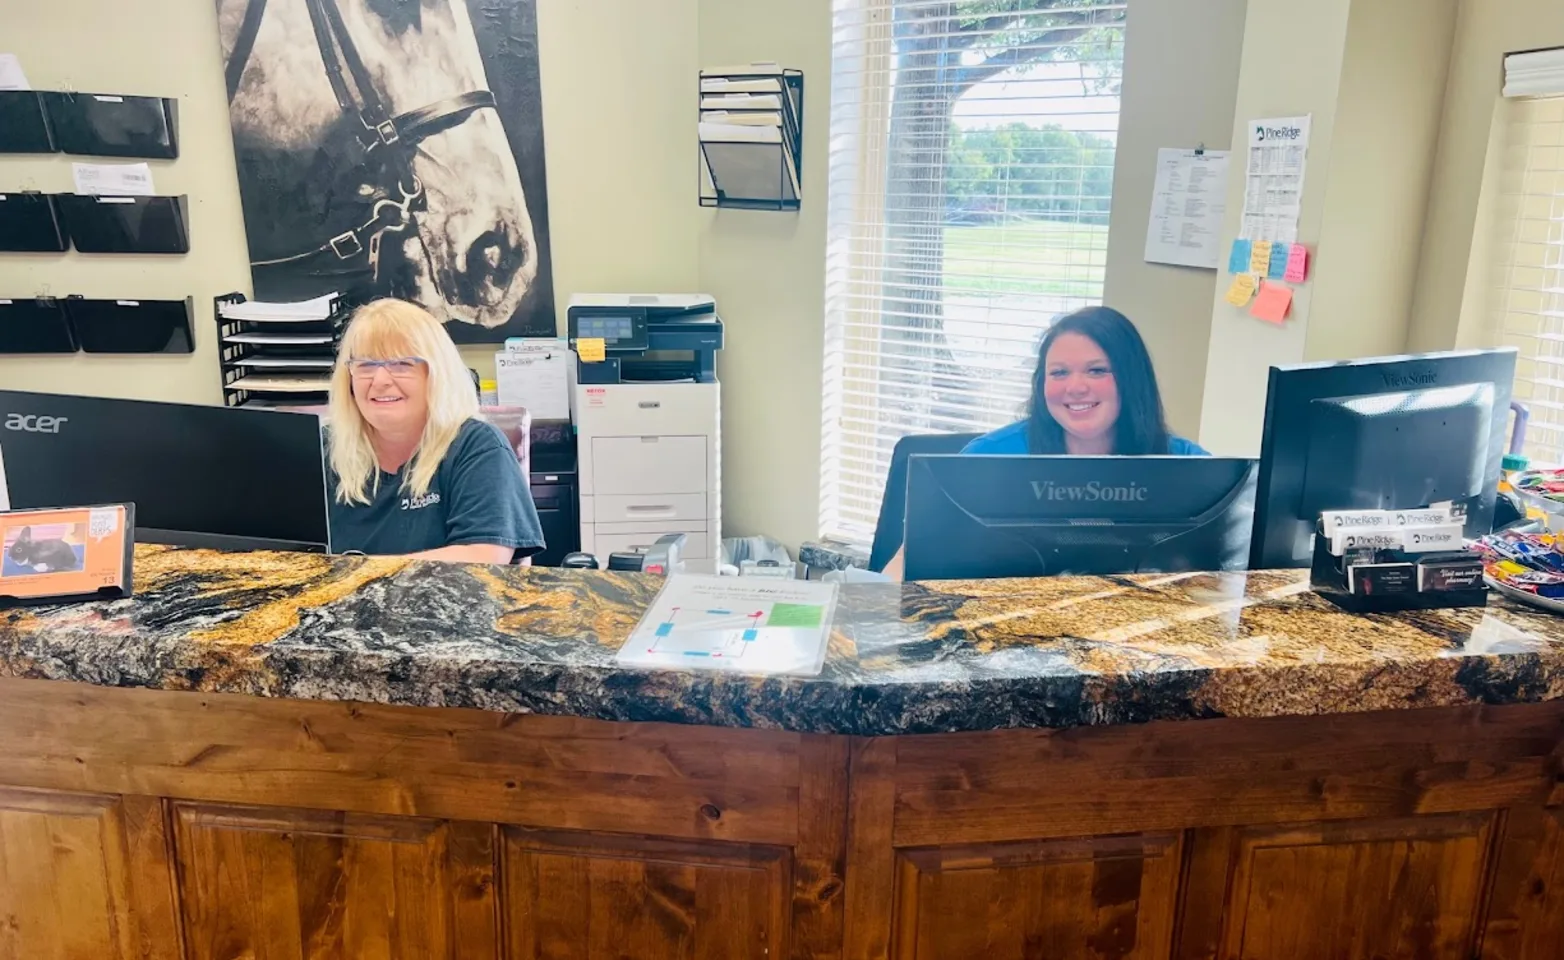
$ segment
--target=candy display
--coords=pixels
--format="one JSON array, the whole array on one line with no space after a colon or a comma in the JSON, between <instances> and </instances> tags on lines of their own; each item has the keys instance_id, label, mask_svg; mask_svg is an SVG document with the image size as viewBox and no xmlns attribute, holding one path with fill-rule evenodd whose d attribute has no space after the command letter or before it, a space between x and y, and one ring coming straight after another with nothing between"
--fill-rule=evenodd
<instances>
[{"instance_id":1,"label":"candy display","mask_svg":"<svg viewBox=\"0 0 1564 960\"><path fill-rule=\"evenodd\" d=\"M1545 515L1540 518L1551 522L1550 527L1564 516L1564 470L1532 470L1507 475L1508 485L1521 500L1532 510L1539 510Z\"/></svg>"},{"instance_id":2,"label":"candy display","mask_svg":"<svg viewBox=\"0 0 1564 960\"><path fill-rule=\"evenodd\" d=\"M1549 533L1502 532L1481 538L1474 546L1484 559L1485 574L1491 581L1519 592L1553 600L1564 600L1564 553L1560 550L1564 537Z\"/></svg>"}]
</instances>

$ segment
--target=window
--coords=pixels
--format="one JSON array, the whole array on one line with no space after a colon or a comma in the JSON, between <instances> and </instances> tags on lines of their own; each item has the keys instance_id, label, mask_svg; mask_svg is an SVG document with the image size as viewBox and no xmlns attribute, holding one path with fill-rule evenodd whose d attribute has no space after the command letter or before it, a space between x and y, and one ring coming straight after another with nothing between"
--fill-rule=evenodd
<instances>
[{"instance_id":1,"label":"window","mask_svg":"<svg viewBox=\"0 0 1564 960\"><path fill-rule=\"evenodd\" d=\"M1020 418L1027 401L1038 339L1052 317L1102 300L1126 4L1093 0L835 0L831 107L821 531L825 538L857 544L871 540L893 445L910 433L987 431Z\"/></svg>"},{"instance_id":2,"label":"window","mask_svg":"<svg viewBox=\"0 0 1564 960\"><path fill-rule=\"evenodd\" d=\"M1496 232L1494 236L1489 311L1492 339L1520 350L1513 395L1530 410L1526 452L1532 459L1553 464L1564 463L1564 51L1544 51L1506 57L1504 140L1497 177Z\"/></svg>"}]
</instances>

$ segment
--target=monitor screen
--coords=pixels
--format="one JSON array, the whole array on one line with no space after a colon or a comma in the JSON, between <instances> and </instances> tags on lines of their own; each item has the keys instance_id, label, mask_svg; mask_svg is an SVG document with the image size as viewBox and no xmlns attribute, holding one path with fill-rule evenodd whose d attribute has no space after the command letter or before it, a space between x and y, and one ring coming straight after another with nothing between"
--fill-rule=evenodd
<instances>
[{"instance_id":1,"label":"monitor screen","mask_svg":"<svg viewBox=\"0 0 1564 960\"><path fill-rule=\"evenodd\" d=\"M0 391L0 474L11 508L81 506L112 502L135 502L138 541L220 546L322 549L329 541L321 424L312 414L7 391Z\"/></svg>"},{"instance_id":2,"label":"monitor screen","mask_svg":"<svg viewBox=\"0 0 1564 960\"><path fill-rule=\"evenodd\" d=\"M1253 519L1254 462L1246 459L1159 456L1117 457L921 455L912 457L909 465L904 563L907 579L970 579L1088 574L1243 570L1246 566Z\"/></svg>"},{"instance_id":3,"label":"monitor screen","mask_svg":"<svg viewBox=\"0 0 1564 960\"><path fill-rule=\"evenodd\" d=\"M1322 511L1349 509L1410 509L1449 501L1467 514L1466 536L1484 535L1491 529L1515 364L1516 351L1507 348L1272 368L1267 399L1251 564L1255 569L1309 567L1315 526Z\"/></svg>"}]
</instances>

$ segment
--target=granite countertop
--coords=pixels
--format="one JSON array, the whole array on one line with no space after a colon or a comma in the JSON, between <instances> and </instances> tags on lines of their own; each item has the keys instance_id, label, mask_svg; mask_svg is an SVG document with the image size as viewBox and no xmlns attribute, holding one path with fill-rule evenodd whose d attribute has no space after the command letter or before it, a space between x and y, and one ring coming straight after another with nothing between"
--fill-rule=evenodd
<instances>
[{"instance_id":1,"label":"granite countertop","mask_svg":"<svg viewBox=\"0 0 1564 960\"><path fill-rule=\"evenodd\" d=\"M1477 703L1529 702L1564 697L1564 620L1493 598L1488 608L1361 616L1344 613L1306 591L1303 571L843 586L826 665L819 679L748 677L699 672L642 672L615 667L614 654L658 589L658 578L617 573L454 565L389 558L222 552L139 546L134 599L0 612L0 675L124 686L569 715L610 720L662 721L861 735L1105 724L1222 716L1315 715Z\"/></svg>"}]
</instances>

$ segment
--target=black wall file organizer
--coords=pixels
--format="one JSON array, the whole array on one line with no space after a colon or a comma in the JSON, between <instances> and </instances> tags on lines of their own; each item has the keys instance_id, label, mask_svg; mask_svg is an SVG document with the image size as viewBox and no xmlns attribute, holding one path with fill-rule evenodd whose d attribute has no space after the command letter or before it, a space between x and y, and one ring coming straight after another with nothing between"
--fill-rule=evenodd
<instances>
[{"instance_id":1,"label":"black wall file organizer","mask_svg":"<svg viewBox=\"0 0 1564 960\"><path fill-rule=\"evenodd\" d=\"M78 344L62 303L54 298L0 299L0 354L69 354L77 352Z\"/></svg>"},{"instance_id":2,"label":"black wall file organizer","mask_svg":"<svg viewBox=\"0 0 1564 960\"><path fill-rule=\"evenodd\" d=\"M0 153L11 154L50 153L57 151L44 108L42 94L35 91L0 91Z\"/></svg>"},{"instance_id":3,"label":"black wall file organizer","mask_svg":"<svg viewBox=\"0 0 1564 960\"><path fill-rule=\"evenodd\" d=\"M803 73L794 69L780 69L768 64L755 64L747 68L701 71L699 82L700 205L714 207L794 211L801 207L802 167Z\"/></svg>"},{"instance_id":4,"label":"black wall file organizer","mask_svg":"<svg viewBox=\"0 0 1564 960\"><path fill-rule=\"evenodd\" d=\"M78 252L86 253L184 254L189 251L188 223L185 196L105 196L58 194L55 199L67 231Z\"/></svg>"},{"instance_id":5,"label":"black wall file organizer","mask_svg":"<svg viewBox=\"0 0 1564 960\"><path fill-rule=\"evenodd\" d=\"M92 299L71 295L63 303L81 350L88 353L192 353L194 349L192 333L192 300L122 300Z\"/></svg>"},{"instance_id":6,"label":"black wall file organizer","mask_svg":"<svg viewBox=\"0 0 1564 960\"><path fill-rule=\"evenodd\" d=\"M65 252L69 246L54 196L35 192L0 194L0 252Z\"/></svg>"},{"instance_id":7,"label":"black wall file organizer","mask_svg":"<svg viewBox=\"0 0 1564 960\"><path fill-rule=\"evenodd\" d=\"M248 303L243 294L234 293L214 298L214 309L219 331L219 356L225 406L302 406L326 404L329 394L329 382L342 334L359 299L338 295L324 315L259 320L225 317L225 306Z\"/></svg>"},{"instance_id":8,"label":"black wall file organizer","mask_svg":"<svg viewBox=\"0 0 1564 960\"><path fill-rule=\"evenodd\" d=\"M58 149L66 153L93 156L156 159L175 159L178 155L177 120L177 100L170 98L88 93L46 92L42 96Z\"/></svg>"}]
</instances>

